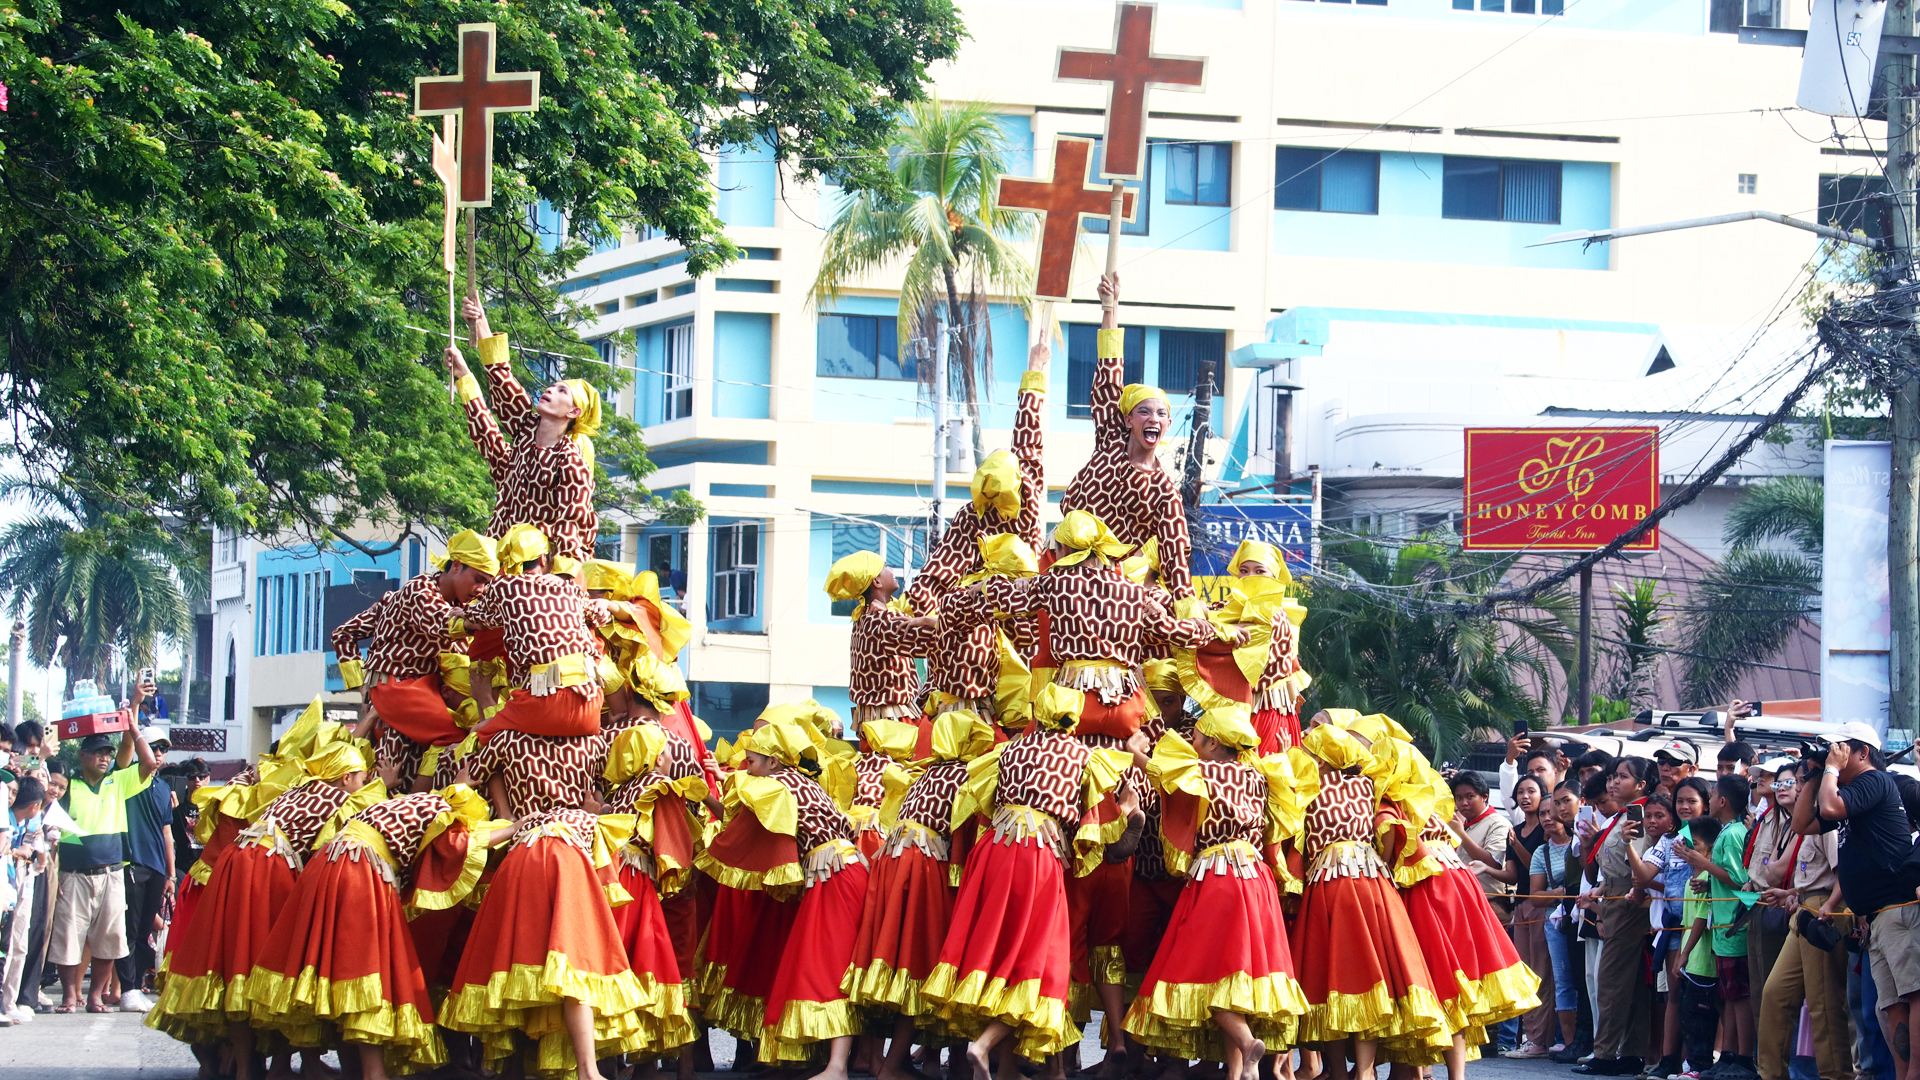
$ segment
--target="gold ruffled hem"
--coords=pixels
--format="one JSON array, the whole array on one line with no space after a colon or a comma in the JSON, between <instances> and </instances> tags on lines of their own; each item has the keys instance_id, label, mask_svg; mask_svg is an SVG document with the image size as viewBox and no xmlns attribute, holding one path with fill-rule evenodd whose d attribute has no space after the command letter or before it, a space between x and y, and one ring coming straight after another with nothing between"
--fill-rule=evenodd
<instances>
[{"instance_id":1,"label":"gold ruffled hem","mask_svg":"<svg viewBox=\"0 0 1920 1080\"><path fill-rule=\"evenodd\" d=\"M1091 977L1094 983L1120 985L1126 982L1127 969L1124 955L1120 946L1116 944L1095 946L1091 949L1090 958Z\"/></svg>"},{"instance_id":2,"label":"gold ruffled hem","mask_svg":"<svg viewBox=\"0 0 1920 1080\"><path fill-rule=\"evenodd\" d=\"M1298 1041L1302 1043L1330 1042L1354 1036L1364 1040L1421 1038L1447 1028L1446 1011L1432 991L1425 987L1416 986L1400 999L1393 999L1386 984L1382 982L1366 993L1355 995L1331 992L1326 1002L1309 1004L1299 1023Z\"/></svg>"},{"instance_id":3,"label":"gold ruffled hem","mask_svg":"<svg viewBox=\"0 0 1920 1080\"><path fill-rule=\"evenodd\" d=\"M763 1028L759 1049L759 1060L764 1064L805 1063L813 1057L816 1043L864 1032L864 1019L858 1007L850 1000L844 998L833 1002L791 1000L785 1003L779 1021L771 1028Z\"/></svg>"},{"instance_id":4,"label":"gold ruffled hem","mask_svg":"<svg viewBox=\"0 0 1920 1080\"><path fill-rule=\"evenodd\" d=\"M143 1020L145 1025L186 1043L194 1043L225 1040L228 1023L250 1020L249 976L243 974L227 980L214 971L196 976L168 975L158 998Z\"/></svg>"},{"instance_id":5,"label":"gold ruffled hem","mask_svg":"<svg viewBox=\"0 0 1920 1080\"><path fill-rule=\"evenodd\" d=\"M295 978L256 966L250 975L249 996L254 1027L280 1032L293 1047L328 1047L344 1041L380 1045L388 1072L406 1074L439 1067L447 1061L443 1042L432 1023L424 1019L413 1005L394 1006L385 992L382 979L378 973L336 983L320 975L309 965Z\"/></svg>"},{"instance_id":6,"label":"gold ruffled hem","mask_svg":"<svg viewBox=\"0 0 1920 1080\"><path fill-rule=\"evenodd\" d=\"M561 1011L562 1001L570 999L587 1003L593 1011L596 1060L626 1053L657 1057L694 1039L697 1033L687 1015L682 984L657 982L651 975L625 971L610 975L578 971L562 953L549 952L544 968L517 964L510 971L493 971L486 983L461 985L446 998L439 1021L443 1027L480 1036L489 1068L515 1054L514 1032L521 1032L538 1044L528 1070L543 1076L561 1077L573 1073L576 1061Z\"/></svg>"},{"instance_id":7,"label":"gold ruffled hem","mask_svg":"<svg viewBox=\"0 0 1920 1080\"><path fill-rule=\"evenodd\" d=\"M1294 1045L1298 1018L1308 1007L1298 983L1286 973L1272 973L1257 977L1238 972L1230 978L1212 984L1157 984L1150 996L1136 996L1125 1017L1124 1028L1136 1040L1164 1054L1191 1059L1226 1061L1226 1041L1214 1017L1215 1010L1239 1013L1247 1022L1254 1035L1274 1050Z\"/></svg>"},{"instance_id":8,"label":"gold ruffled hem","mask_svg":"<svg viewBox=\"0 0 1920 1080\"><path fill-rule=\"evenodd\" d=\"M931 1024L936 1031L940 1027L935 1004L924 997L924 981L914 978L904 970L894 968L883 960L875 959L864 970L850 965L840 987L856 1005L868 1009L891 1012L915 1021L916 1025Z\"/></svg>"},{"instance_id":9,"label":"gold ruffled hem","mask_svg":"<svg viewBox=\"0 0 1920 1080\"><path fill-rule=\"evenodd\" d=\"M1469 981L1461 971L1452 973L1462 990L1445 1006L1451 1031L1471 1027L1488 1027L1538 1007L1539 976L1521 962L1504 969L1489 973L1477 982Z\"/></svg>"},{"instance_id":10,"label":"gold ruffled hem","mask_svg":"<svg viewBox=\"0 0 1920 1080\"><path fill-rule=\"evenodd\" d=\"M735 868L718 861L704 848L697 855L695 861L697 867L722 885L744 891L763 891L783 902L797 896L806 876L800 861L784 863L768 871L752 871Z\"/></svg>"},{"instance_id":11,"label":"gold ruffled hem","mask_svg":"<svg viewBox=\"0 0 1920 1080\"><path fill-rule=\"evenodd\" d=\"M1038 978L1011 985L983 971L969 971L963 978L952 964L942 963L936 966L922 988L923 995L936 1005L936 1014L958 1036L973 1038L990 1022L998 1020L1013 1027L1017 1051L1032 1060L1059 1051L1079 1038L1067 1021L1067 1001L1042 996Z\"/></svg>"},{"instance_id":12,"label":"gold ruffled hem","mask_svg":"<svg viewBox=\"0 0 1920 1080\"><path fill-rule=\"evenodd\" d=\"M410 920L425 912L451 909L473 895L488 864L490 849L475 838L470 839L460 876L447 890L432 890L415 887L407 898L403 910L405 917Z\"/></svg>"},{"instance_id":13,"label":"gold ruffled hem","mask_svg":"<svg viewBox=\"0 0 1920 1080\"><path fill-rule=\"evenodd\" d=\"M726 965L710 962L703 967L699 998L702 1003L702 1014L709 1024L727 1031L738 1039L753 1041L761 1037L766 1005L766 998L747 995L725 985Z\"/></svg>"}]
</instances>

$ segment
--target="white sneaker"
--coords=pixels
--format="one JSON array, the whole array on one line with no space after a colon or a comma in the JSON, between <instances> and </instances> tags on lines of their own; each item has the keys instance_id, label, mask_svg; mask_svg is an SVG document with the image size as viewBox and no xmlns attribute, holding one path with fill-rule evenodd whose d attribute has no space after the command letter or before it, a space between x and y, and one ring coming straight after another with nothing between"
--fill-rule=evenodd
<instances>
[{"instance_id":1,"label":"white sneaker","mask_svg":"<svg viewBox=\"0 0 1920 1080\"><path fill-rule=\"evenodd\" d=\"M35 1019L35 1014L30 1010L17 1007L10 1011L7 1015L15 1025L25 1024Z\"/></svg>"},{"instance_id":2,"label":"white sneaker","mask_svg":"<svg viewBox=\"0 0 1920 1080\"><path fill-rule=\"evenodd\" d=\"M152 1008L152 1002L138 990L127 990L122 993L119 1007L120 1011L142 1013L146 1012Z\"/></svg>"}]
</instances>

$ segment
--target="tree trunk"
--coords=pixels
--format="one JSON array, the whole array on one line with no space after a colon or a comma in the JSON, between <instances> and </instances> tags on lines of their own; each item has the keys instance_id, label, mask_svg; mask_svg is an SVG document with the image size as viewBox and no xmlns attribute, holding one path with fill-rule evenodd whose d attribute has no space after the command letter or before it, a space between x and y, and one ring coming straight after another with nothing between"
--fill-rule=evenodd
<instances>
[{"instance_id":1,"label":"tree trunk","mask_svg":"<svg viewBox=\"0 0 1920 1080\"><path fill-rule=\"evenodd\" d=\"M953 264L947 263L942 268L946 288L949 324L957 330L957 340L962 376L962 388L971 423L971 432L976 466L984 458L982 428L975 356L974 326L965 317L958 293L956 273ZM946 373L938 372L935 377L945 377Z\"/></svg>"}]
</instances>

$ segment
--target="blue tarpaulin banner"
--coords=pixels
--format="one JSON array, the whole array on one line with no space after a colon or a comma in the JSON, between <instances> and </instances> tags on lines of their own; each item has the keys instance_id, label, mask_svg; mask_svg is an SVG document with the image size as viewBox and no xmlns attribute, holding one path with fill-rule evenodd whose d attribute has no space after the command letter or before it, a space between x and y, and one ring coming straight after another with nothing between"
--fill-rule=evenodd
<instances>
[{"instance_id":1,"label":"blue tarpaulin banner","mask_svg":"<svg viewBox=\"0 0 1920 1080\"><path fill-rule=\"evenodd\" d=\"M1296 575L1311 569L1313 513L1312 503L1222 503L1202 504L1188 524L1193 543L1192 572L1196 592L1209 601L1217 599L1215 593L1224 587L1228 563L1239 544L1249 538L1273 545L1283 553L1289 571Z\"/></svg>"}]
</instances>

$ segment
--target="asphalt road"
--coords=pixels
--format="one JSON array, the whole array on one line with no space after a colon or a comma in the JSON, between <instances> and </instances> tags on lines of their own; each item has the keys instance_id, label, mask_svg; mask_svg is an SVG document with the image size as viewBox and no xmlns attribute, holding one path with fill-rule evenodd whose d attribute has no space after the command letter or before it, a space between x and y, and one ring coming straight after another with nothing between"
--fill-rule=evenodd
<instances>
[{"instance_id":1,"label":"asphalt road","mask_svg":"<svg viewBox=\"0 0 1920 1080\"><path fill-rule=\"evenodd\" d=\"M40 1015L26 1025L0 1029L0 1077L10 1080L188 1080L197 1075L197 1065L186 1046L141 1025L139 1014L113 1013L93 1015ZM1568 1068L1541 1060L1523 1061L1496 1059L1470 1064L1468 1073L1491 1080L1575 1080ZM726 1066L733 1054L733 1040L723 1032L712 1033L712 1049L717 1062ZM1083 1061L1097 1061L1101 1053L1090 1039L1083 1047ZM729 1080L738 1074L725 1072L714 1074L717 1080ZM1437 1080L1444 1075L1444 1068L1435 1070Z\"/></svg>"}]
</instances>

